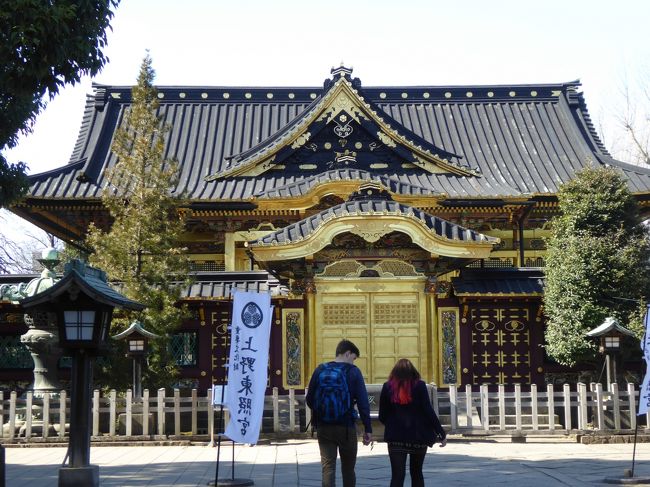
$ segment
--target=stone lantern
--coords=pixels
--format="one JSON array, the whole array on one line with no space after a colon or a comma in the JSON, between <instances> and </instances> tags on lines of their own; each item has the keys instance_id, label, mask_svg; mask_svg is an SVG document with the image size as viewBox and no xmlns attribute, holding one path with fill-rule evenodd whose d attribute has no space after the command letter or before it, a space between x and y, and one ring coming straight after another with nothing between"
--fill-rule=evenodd
<instances>
[{"instance_id":1,"label":"stone lantern","mask_svg":"<svg viewBox=\"0 0 650 487\"><path fill-rule=\"evenodd\" d=\"M27 388L34 391L34 397L43 397L46 392L52 395L58 394L62 388L58 376L58 363L63 353L59 345L59 341L57 325L57 319L55 313L48 311L31 311L24 314L24 319L28 329L26 333L22 335L20 339L30 353L34 363L34 382ZM40 276L32 280L20 291L21 296L15 296L20 299L33 296L49 289L59 280L54 269L60 262L58 250L52 248L48 248L42 251L42 257L37 260L44 268Z\"/></svg>"}]
</instances>

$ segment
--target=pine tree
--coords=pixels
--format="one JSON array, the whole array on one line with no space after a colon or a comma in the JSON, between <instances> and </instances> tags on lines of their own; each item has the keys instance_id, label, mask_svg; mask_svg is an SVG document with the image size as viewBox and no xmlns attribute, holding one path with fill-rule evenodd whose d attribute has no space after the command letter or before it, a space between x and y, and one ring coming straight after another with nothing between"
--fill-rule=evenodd
<instances>
[{"instance_id":1,"label":"pine tree","mask_svg":"<svg viewBox=\"0 0 650 487\"><path fill-rule=\"evenodd\" d=\"M148 54L142 62L136 86L132 90L132 104L115 136L112 149L117 161L113 168L107 171L107 185L101 197L113 220L110 230L104 231L91 223L86 241L92 250L90 264L106 270L110 280L121 283L121 292L132 299L147 305L146 311L137 316L147 329L161 336L153 345L143 383L150 387L169 386L176 369L168 349L170 333L179 327L185 311L175 305L178 301L182 284L186 284L189 271L189 261L180 243L185 223L177 210L183 198L172 194L178 180L178 163L164 158L164 136L168 129L157 112L158 98L153 83L155 74ZM136 317L133 313L123 313L113 319L113 329L117 332L127 327Z\"/></svg>"},{"instance_id":2,"label":"pine tree","mask_svg":"<svg viewBox=\"0 0 650 487\"><path fill-rule=\"evenodd\" d=\"M625 326L641 334L641 309L650 289L648 266L650 251L647 231L640 219L636 200L629 191L625 179L616 169L610 167L587 168L576 174L576 178L561 186L558 195L561 214L552 221L552 235L547 243L547 252L544 309L548 320L545 334L548 354L562 364L571 366L596 358L597 345L585 336L588 331L602 324L606 317L615 316Z\"/></svg>"}]
</instances>

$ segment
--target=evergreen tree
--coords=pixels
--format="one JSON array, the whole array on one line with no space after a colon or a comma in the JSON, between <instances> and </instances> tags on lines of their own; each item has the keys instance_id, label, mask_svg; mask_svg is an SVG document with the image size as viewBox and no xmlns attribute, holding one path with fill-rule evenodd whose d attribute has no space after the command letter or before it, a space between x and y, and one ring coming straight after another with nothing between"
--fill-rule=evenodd
<instances>
[{"instance_id":1,"label":"evergreen tree","mask_svg":"<svg viewBox=\"0 0 650 487\"><path fill-rule=\"evenodd\" d=\"M20 133L29 133L36 117L45 107L47 97L52 98L67 84L75 85L85 75L93 76L99 72L108 60L103 52L107 41L106 31L120 0L94 0L81 2L77 0L40 1L30 0L0 0L0 149L15 147ZM25 163L11 164L0 154L0 208L18 202L28 189Z\"/></svg>"},{"instance_id":2,"label":"evergreen tree","mask_svg":"<svg viewBox=\"0 0 650 487\"><path fill-rule=\"evenodd\" d=\"M117 158L115 166L106 172L108 184L101 198L113 220L110 230L103 231L91 223L86 241L92 250L90 264L106 270L110 280L122 283L121 293L146 305L146 310L137 316L147 329L161 336L153 345L143 383L147 387L168 387L176 369L168 349L170 333L179 327L184 315L184 310L176 306L182 284L186 282L189 271L189 261L180 243L185 224L178 211L182 197L172 195L178 179L178 165L176 161L164 159L164 135L168 129L157 112L158 104L157 93L153 85L154 73L151 59L148 54L142 62L136 86L132 90L132 103L123 123L116 133L112 149ZM137 317L132 313L123 313L114 317L113 324L116 332L124 329ZM115 366L112 362L108 379L114 379Z\"/></svg>"},{"instance_id":3,"label":"evergreen tree","mask_svg":"<svg viewBox=\"0 0 650 487\"><path fill-rule=\"evenodd\" d=\"M588 331L603 323L607 316L617 317L621 323L641 336L641 309L650 289L648 273L648 261L650 249L647 231L640 219L636 200L629 192L625 179L616 169L609 167L588 167L577 173L574 179L562 185L558 193L561 215L552 220L552 235L547 243L547 253L544 307L547 318L546 347L548 354L562 364L572 366L577 363L594 359L597 348L596 344L585 336Z\"/></svg>"}]
</instances>

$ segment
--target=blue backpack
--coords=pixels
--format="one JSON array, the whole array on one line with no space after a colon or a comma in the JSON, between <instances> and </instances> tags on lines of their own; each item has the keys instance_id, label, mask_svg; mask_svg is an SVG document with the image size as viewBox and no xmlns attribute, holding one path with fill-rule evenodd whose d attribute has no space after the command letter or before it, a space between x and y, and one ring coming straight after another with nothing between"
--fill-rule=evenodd
<instances>
[{"instance_id":1,"label":"blue backpack","mask_svg":"<svg viewBox=\"0 0 650 487\"><path fill-rule=\"evenodd\" d=\"M318 376L317 388L314 402L315 410L315 415L318 422L333 424L344 424L349 420L352 407L352 401L347 378L350 367L348 364L330 363L321 364Z\"/></svg>"}]
</instances>

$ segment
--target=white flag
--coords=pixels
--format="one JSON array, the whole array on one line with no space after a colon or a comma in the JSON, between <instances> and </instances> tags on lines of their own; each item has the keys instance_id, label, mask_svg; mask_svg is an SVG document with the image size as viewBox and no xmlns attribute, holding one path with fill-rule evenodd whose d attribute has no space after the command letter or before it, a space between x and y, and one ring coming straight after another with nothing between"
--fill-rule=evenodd
<instances>
[{"instance_id":1,"label":"white flag","mask_svg":"<svg viewBox=\"0 0 650 487\"><path fill-rule=\"evenodd\" d=\"M650 305L649 303L646 313L644 323L644 336L641 342L641 345L646 363L646 374L642 386L640 390L638 415L640 415L648 413L650 406Z\"/></svg>"},{"instance_id":2,"label":"white flag","mask_svg":"<svg viewBox=\"0 0 650 487\"><path fill-rule=\"evenodd\" d=\"M231 332L230 351L225 404L230 412L230 420L225 430L225 435L236 442L253 444L257 442L262 423L269 354L269 341L272 313L270 302L270 295L266 293L238 292L234 294Z\"/></svg>"}]
</instances>

